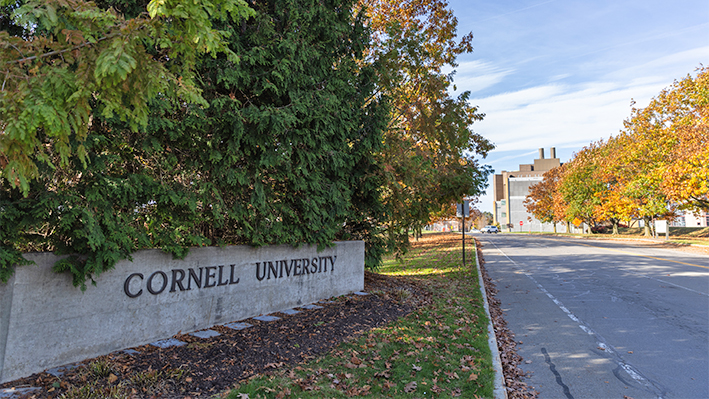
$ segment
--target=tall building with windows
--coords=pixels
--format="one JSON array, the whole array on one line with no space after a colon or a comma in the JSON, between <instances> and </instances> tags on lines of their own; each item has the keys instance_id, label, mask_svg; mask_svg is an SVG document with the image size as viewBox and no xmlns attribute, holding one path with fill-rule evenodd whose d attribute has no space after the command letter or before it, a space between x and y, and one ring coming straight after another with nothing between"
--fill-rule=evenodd
<instances>
[{"instance_id":1,"label":"tall building with windows","mask_svg":"<svg viewBox=\"0 0 709 399\"><path fill-rule=\"evenodd\" d=\"M529 192L529 187L543 180L543 173L561 165L560 159L556 157L555 147L550 148L550 158L545 158L544 149L539 148L539 158L534 160L534 164L519 164L519 171L503 171L499 174L495 174L493 179L494 213L494 222L499 224L504 231L555 231L552 223L542 223L526 210L523 203ZM558 223L557 231L566 232L566 224Z\"/></svg>"}]
</instances>

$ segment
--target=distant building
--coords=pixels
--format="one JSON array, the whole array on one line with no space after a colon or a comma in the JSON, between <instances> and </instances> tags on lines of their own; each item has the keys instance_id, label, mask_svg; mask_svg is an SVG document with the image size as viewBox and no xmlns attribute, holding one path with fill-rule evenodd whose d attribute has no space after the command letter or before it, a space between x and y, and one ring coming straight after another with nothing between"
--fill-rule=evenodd
<instances>
[{"instance_id":1,"label":"distant building","mask_svg":"<svg viewBox=\"0 0 709 399\"><path fill-rule=\"evenodd\" d=\"M709 227L709 213L702 211L696 214L691 211L677 211L677 217L671 224L671 226L682 227Z\"/></svg>"},{"instance_id":2,"label":"distant building","mask_svg":"<svg viewBox=\"0 0 709 399\"><path fill-rule=\"evenodd\" d=\"M556 148L551 147L550 158L545 158L543 148L539 148L539 158L534 160L534 164L519 164L519 171L503 171L499 174L495 174L493 182L494 210L494 222L499 224L503 231L538 231L551 232L555 230L552 223L542 223L527 211L523 203L531 186L543 180L543 176L545 172L561 165L560 159L556 157ZM557 232L566 232L566 223L557 223ZM532 219L531 223L528 218Z\"/></svg>"}]
</instances>

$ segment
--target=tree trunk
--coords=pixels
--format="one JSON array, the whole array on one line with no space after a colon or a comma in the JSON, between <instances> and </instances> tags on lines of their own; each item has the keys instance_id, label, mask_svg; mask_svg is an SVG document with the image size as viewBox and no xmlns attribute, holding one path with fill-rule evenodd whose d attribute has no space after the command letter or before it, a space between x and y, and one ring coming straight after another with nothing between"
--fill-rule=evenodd
<instances>
[{"instance_id":1,"label":"tree trunk","mask_svg":"<svg viewBox=\"0 0 709 399\"><path fill-rule=\"evenodd\" d=\"M650 222L650 218L643 218L644 222L644 236L649 237L651 236Z\"/></svg>"}]
</instances>

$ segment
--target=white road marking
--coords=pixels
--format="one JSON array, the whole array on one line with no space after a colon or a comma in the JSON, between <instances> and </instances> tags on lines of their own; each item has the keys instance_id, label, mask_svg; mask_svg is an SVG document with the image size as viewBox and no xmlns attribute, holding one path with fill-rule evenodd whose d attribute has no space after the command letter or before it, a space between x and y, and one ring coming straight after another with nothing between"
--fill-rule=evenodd
<instances>
[{"instance_id":1,"label":"white road marking","mask_svg":"<svg viewBox=\"0 0 709 399\"><path fill-rule=\"evenodd\" d=\"M611 355L612 360L625 371L632 378L637 382L655 393L658 399L663 399L662 393L662 389L645 377L633 366L627 363L613 347L607 344L605 339L597 333L584 322L582 321L567 308L555 297L547 290L531 275L522 268L496 245L493 241L488 241L506 258L519 270L527 277L572 320L577 323L578 327L583 331L595 338L597 342L597 346L605 352Z\"/></svg>"},{"instance_id":2,"label":"white road marking","mask_svg":"<svg viewBox=\"0 0 709 399\"><path fill-rule=\"evenodd\" d=\"M640 277L642 277L666 284L674 286L678 288L684 289L688 291L709 297L709 294L702 292L686 287L670 282L660 279L652 277L642 274L630 271L629 274L630 273Z\"/></svg>"}]
</instances>

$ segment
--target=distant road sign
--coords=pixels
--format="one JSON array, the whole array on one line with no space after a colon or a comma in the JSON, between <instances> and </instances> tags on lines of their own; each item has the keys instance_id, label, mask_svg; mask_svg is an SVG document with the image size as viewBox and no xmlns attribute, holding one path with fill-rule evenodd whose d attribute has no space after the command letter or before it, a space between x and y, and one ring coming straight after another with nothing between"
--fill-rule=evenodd
<instances>
[{"instance_id":1,"label":"distant road sign","mask_svg":"<svg viewBox=\"0 0 709 399\"><path fill-rule=\"evenodd\" d=\"M523 226L523 221L521 221L519 222L520 226Z\"/></svg>"},{"instance_id":2,"label":"distant road sign","mask_svg":"<svg viewBox=\"0 0 709 399\"><path fill-rule=\"evenodd\" d=\"M465 201L462 203L457 204L457 212L456 216L459 217L469 217L470 215L469 206L469 202Z\"/></svg>"}]
</instances>

